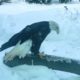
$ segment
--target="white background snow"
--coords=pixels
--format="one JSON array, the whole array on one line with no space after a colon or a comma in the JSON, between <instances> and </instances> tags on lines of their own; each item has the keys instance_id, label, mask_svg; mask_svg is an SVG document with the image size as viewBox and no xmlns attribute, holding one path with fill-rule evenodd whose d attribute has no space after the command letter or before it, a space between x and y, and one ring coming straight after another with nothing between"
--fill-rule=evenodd
<instances>
[{"instance_id":1,"label":"white background snow","mask_svg":"<svg viewBox=\"0 0 80 80\"><path fill-rule=\"evenodd\" d=\"M55 21L59 24L60 30L60 32L58 36L55 31L54 31L50 33L42 44L40 49L41 53L43 50L45 53L46 54L59 56L64 57L72 58L76 60L80 60L80 4L60 4L46 5L48 6L42 5L36 5L34 4L30 5L26 3L12 3L8 4L4 4L0 6L0 45L7 41L12 35L18 32L22 29L27 25L35 22L42 21L47 21L51 20ZM10 68L4 65L2 61L4 55L7 50L4 50L6 51L0 52L0 80L80 80L80 77L78 75L74 74L67 73L53 70L43 66L37 66L31 65L33 66L24 65L13 68Z\"/></svg>"}]
</instances>

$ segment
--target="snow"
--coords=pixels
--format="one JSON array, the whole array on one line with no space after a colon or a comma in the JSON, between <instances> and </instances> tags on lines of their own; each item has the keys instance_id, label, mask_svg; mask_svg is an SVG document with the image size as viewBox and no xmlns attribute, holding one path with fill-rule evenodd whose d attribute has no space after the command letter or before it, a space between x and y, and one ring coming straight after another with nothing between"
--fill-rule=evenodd
<instances>
[{"instance_id":1,"label":"snow","mask_svg":"<svg viewBox=\"0 0 80 80\"><path fill-rule=\"evenodd\" d=\"M56 21L59 25L60 29L60 33L58 36L54 31L50 33L42 44L40 49L41 53L42 51L46 54L53 55L70 58L77 60L80 60L80 34L79 36L80 30L80 9L80 4L60 4L46 5L48 6L42 5L36 5L34 4L30 5L26 3L11 3L9 4L4 4L0 6L0 40L0 45L7 41L12 35L18 32L22 29L27 25L35 22L47 20L47 21L50 20ZM49 69L47 67L41 66L33 66L35 65L30 66L26 65L19 66L12 68L10 68L4 65L2 61L4 55L9 49L7 50L2 51L4 52L0 52L0 76L1 80L80 80L80 76L74 74L63 72L58 71Z\"/></svg>"}]
</instances>

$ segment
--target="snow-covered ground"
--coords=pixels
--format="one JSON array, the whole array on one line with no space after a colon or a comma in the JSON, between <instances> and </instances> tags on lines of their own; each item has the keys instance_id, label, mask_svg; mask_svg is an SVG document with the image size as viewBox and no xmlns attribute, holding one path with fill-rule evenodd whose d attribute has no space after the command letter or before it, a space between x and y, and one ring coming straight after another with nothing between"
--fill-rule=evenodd
<instances>
[{"instance_id":1,"label":"snow-covered ground","mask_svg":"<svg viewBox=\"0 0 80 80\"><path fill-rule=\"evenodd\" d=\"M43 50L45 54L54 55L58 56L71 58L76 60L80 60L80 34L79 36L80 30L80 9L80 4L60 4L46 5L48 6L42 5L36 5L34 4L30 5L26 3L14 3L16 4L10 3L12 4L5 4L0 6L0 45L7 41L12 35L18 32L22 29L27 25L35 22L47 20L47 21L50 20L56 21L59 25L60 29L60 33L58 36L54 31L49 34L41 46L40 51L42 52ZM5 52L7 52L7 50L0 52L0 76L1 80L35 80L80 80L80 77L76 75L68 73L66 73L49 69L47 67L41 66L30 66L26 65L20 66L14 68L10 68L4 65L2 62L3 57Z\"/></svg>"}]
</instances>

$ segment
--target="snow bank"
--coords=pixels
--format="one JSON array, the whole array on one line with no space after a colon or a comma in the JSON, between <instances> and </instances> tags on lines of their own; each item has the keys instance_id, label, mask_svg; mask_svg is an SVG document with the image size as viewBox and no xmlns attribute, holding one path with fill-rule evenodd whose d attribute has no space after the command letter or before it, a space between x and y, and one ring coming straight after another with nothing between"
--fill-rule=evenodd
<instances>
[{"instance_id":1,"label":"snow bank","mask_svg":"<svg viewBox=\"0 0 80 80\"><path fill-rule=\"evenodd\" d=\"M56 21L59 25L60 27L60 34L58 35L53 31L52 33L48 35L48 36L45 40L41 46L40 51L44 51L46 55L47 54L60 56L67 57L80 60L80 41L80 34L79 36L80 30L80 9L80 4L70 4L64 5L66 4L60 5L55 5L55 4L50 6L40 5L31 5L24 3L20 3L18 4L5 4L0 6L0 45L7 41L12 35L18 32L22 29L27 25L35 22L47 20L47 21L50 20ZM45 67L39 66L23 66L19 67L15 68L7 68L2 62L2 61L4 54L7 51L4 51L0 53L0 76L1 80L60 80L58 79L67 80L74 80L80 79L78 76L73 76L75 75L70 74L70 78L68 73L63 73L64 75L62 76L61 72L59 72L53 71ZM68 77L63 78L64 76L65 75ZM20 68L22 67L22 69Z\"/></svg>"}]
</instances>

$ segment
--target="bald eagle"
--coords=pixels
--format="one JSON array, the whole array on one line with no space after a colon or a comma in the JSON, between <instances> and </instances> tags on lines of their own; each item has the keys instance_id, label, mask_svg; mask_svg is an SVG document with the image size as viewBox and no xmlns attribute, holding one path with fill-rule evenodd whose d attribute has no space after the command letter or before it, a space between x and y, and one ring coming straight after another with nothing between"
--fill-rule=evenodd
<instances>
[{"instance_id":1,"label":"bald eagle","mask_svg":"<svg viewBox=\"0 0 80 80\"><path fill-rule=\"evenodd\" d=\"M32 42L32 44L30 49L31 53L35 55L35 56L39 54L39 49L41 45L41 44L49 33L53 30L57 32L58 35L59 33L59 27L57 23L53 21L40 21L42 22L37 22L30 25L28 25L22 30L14 35L5 43L1 46L0 51L2 51L10 47L15 46L20 40L20 44L21 44L28 40L32 40L31 44Z\"/></svg>"}]
</instances>

